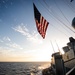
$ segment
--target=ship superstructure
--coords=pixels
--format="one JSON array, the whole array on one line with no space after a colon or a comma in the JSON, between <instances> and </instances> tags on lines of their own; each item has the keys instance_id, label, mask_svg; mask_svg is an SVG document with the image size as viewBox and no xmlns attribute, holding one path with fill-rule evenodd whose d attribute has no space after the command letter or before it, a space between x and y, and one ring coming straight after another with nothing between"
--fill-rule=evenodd
<instances>
[{"instance_id":1,"label":"ship superstructure","mask_svg":"<svg viewBox=\"0 0 75 75\"><path fill-rule=\"evenodd\" d=\"M63 47L64 54L59 53L61 52L56 52L52 54L51 65L49 68L43 70L43 75L74 75L75 73L75 40L72 36L71 38L70 36L69 41L71 41L66 44L68 45Z\"/></svg>"}]
</instances>

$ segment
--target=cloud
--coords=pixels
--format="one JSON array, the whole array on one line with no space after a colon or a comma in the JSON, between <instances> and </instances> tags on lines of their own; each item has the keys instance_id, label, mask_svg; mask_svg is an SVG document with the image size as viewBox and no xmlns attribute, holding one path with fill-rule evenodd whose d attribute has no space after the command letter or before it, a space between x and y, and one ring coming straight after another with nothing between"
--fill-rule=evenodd
<instances>
[{"instance_id":1,"label":"cloud","mask_svg":"<svg viewBox=\"0 0 75 75\"><path fill-rule=\"evenodd\" d=\"M20 45L12 41L12 40L9 38L8 37L6 38L6 37L3 37L2 39L0 39L1 41L0 41L0 55L1 57L0 57L0 61L3 61L4 60L4 61L7 61L7 59L11 60L12 58L11 57L18 57L18 56L21 56L23 54L24 55L24 49ZM10 40L9 39L10 39ZM11 41L10 40L11 40ZM14 60L15 60L15 59Z\"/></svg>"},{"instance_id":2,"label":"cloud","mask_svg":"<svg viewBox=\"0 0 75 75\"><path fill-rule=\"evenodd\" d=\"M31 35L31 30L30 32L22 22L21 25L19 25L13 28L15 31L20 33L26 37L26 39L34 43L40 43L38 44L42 43L42 39L39 39L38 34L37 35L36 31L33 31Z\"/></svg>"},{"instance_id":3,"label":"cloud","mask_svg":"<svg viewBox=\"0 0 75 75\"><path fill-rule=\"evenodd\" d=\"M0 47L0 55L6 55L10 53L12 51L7 47Z\"/></svg>"},{"instance_id":4,"label":"cloud","mask_svg":"<svg viewBox=\"0 0 75 75\"><path fill-rule=\"evenodd\" d=\"M0 39L1 44L2 42L4 41Z\"/></svg>"},{"instance_id":5,"label":"cloud","mask_svg":"<svg viewBox=\"0 0 75 75\"><path fill-rule=\"evenodd\" d=\"M21 46L15 43L7 43L9 44L5 44L8 46L15 49L23 49Z\"/></svg>"},{"instance_id":6,"label":"cloud","mask_svg":"<svg viewBox=\"0 0 75 75\"><path fill-rule=\"evenodd\" d=\"M10 50L14 50L17 49L18 50L23 49L21 46L14 42L7 36L6 36L1 39L0 40L0 44L1 42L4 49L4 45L7 49L7 46Z\"/></svg>"},{"instance_id":7,"label":"cloud","mask_svg":"<svg viewBox=\"0 0 75 75\"><path fill-rule=\"evenodd\" d=\"M4 37L3 40L6 41L10 41L12 40L8 37Z\"/></svg>"},{"instance_id":8,"label":"cloud","mask_svg":"<svg viewBox=\"0 0 75 75\"><path fill-rule=\"evenodd\" d=\"M6 41L9 42L12 40L8 37L6 36L1 39L0 40L1 43Z\"/></svg>"}]
</instances>

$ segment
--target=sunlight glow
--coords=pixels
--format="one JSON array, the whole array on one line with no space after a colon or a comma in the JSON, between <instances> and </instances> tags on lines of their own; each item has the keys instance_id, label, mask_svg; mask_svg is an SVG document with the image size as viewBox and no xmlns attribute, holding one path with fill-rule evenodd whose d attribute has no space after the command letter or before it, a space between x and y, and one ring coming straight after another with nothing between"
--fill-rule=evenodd
<instances>
[{"instance_id":1,"label":"sunlight glow","mask_svg":"<svg viewBox=\"0 0 75 75\"><path fill-rule=\"evenodd\" d=\"M34 61L35 62L40 61L41 62L46 61L50 62L51 60L51 56L53 52L54 54L51 44L46 42L47 43L42 44L42 46L40 48L36 49L36 48L33 50L34 49L30 50L26 50L28 51L22 50L18 50L18 52L15 52L15 50L9 51L11 50L3 50L2 53L4 54L0 54L0 55L4 57L2 59L0 56L0 60L3 61L15 61L13 62L20 61ZM62 49L62 48L63 44L62 46L63 42L61 45L61 42L58 42L59 48L62 54L64 53ZM53 45L55 52L58 52L58 48L56 44L54 43L56 42L52 42L53 44ZM2 48L1 49L2 51Z\"/></svg>"}]
</instances>

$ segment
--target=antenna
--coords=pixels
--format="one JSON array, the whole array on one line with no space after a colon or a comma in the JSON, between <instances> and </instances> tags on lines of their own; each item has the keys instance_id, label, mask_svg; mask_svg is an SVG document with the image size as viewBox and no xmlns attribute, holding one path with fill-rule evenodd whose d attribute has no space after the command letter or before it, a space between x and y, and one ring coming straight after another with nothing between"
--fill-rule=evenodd
<instances>
[{"instance_id":1,"label":"antenna","mask_svg":"<svg viewBox=\"0 0 75 75\"><path fill-rule=\"evenodd\" d=\"M58 50L60 53L61 55L61 52L57 43L55 39L56 44L58 48Z\"/></svg>"},{"instance_id":2,"label":"antenna","mask_svg":"<svg viewBox=\"0 0 75 75\"><path fill-rule=\"evenodd\" d=\"M54 53L55 53L55 52L52 42L50 40L51 44L51 45L53 49Z\"/></svg>"}]
</instances>

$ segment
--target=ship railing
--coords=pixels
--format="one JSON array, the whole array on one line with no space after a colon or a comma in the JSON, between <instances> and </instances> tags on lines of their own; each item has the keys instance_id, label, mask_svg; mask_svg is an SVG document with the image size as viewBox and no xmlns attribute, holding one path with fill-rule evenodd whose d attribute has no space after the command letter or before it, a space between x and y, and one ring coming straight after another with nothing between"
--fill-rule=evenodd
<instances>
[{"instance_id":1,"label":"ship railing","mask_svg":"<svg viewBox=\"0 0 75 75\"><path fill-rule=\"evenodd\" d=\"M66 73L66 75L75 75L75 65L71 70Z\"/></svg>"}]
</instances>

